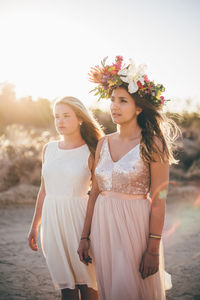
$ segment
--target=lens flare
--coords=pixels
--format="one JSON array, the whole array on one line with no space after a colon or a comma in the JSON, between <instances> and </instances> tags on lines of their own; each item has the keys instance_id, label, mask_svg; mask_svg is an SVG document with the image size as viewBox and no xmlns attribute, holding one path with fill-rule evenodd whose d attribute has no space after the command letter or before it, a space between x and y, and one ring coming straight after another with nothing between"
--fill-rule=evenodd
<instances>
[{"instance_id":1,"label":"lens flare","mask_svg":"<svg viewBox=\"0 0 200 300\"><path fill-rule=\"evenodd\" d=\"M164 234L164 238L166 239L169 238L173 233L174 235L174 233L180 225L181 223L178 219Z\"/></svg>"},{"instance_id":2,"label":"lens flare","mask_svg":"<svg viewBox=\"0 0 200 300\"><path fill-rule=\"evenodd\" d=\"M200 194L199 194L193 204L195 208L200 208Z\"/></svg>"},{"instance_id":3,"label":"lens flare","mask_svg":"<svg viewBox=\"0 0 200 300\"><path fill-rule=\"evenodd\" d=\"M169 185L173 185L175 187L179 186L177 185L179 184L175 181L167 181L161 184L161 185L157 187L152 196L152 203L153 201L157 196L159 200L164 199L166 199L167 198L168 188Z\"/></svg>"}]
</instances>

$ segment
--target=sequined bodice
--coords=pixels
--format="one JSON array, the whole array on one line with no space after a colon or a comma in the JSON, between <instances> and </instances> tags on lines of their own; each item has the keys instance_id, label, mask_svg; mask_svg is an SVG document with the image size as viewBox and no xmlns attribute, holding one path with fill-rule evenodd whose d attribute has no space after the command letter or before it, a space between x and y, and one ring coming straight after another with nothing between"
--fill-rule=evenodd
<instances>
[{"instance_id":1,"label":"sequined bodice","mask_svg":"<svg viewBox=\"0 0 200 300\"><path fill-rule=\"evenodd\" d=\"M95 170L95 174L98 184L100 191L111 191L124 193L129 194L145 194L149 192L150 180L150 174L149 165L145 163L140 156L140 149L139 144L134 147L119 160L116 163L112 160L109 148L107 136L104 141L101 149L100 158Z\"/></svg>"}]
</instances>

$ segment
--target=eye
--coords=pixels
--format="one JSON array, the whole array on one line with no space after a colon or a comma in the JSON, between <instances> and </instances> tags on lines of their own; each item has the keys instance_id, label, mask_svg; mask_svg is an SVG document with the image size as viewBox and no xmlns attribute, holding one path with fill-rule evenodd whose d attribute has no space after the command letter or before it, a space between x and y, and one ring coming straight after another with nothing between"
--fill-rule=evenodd
<instances>
[{"instance_id":1,"label":"eye","mask_svg":"<svg viewBox=\"0 0 200 300\"><path fill-rule=\"evenodd\" d=\"M127 100L122 98L121 101L123 103L127 103Z\"/></svg>"}]
</instances>

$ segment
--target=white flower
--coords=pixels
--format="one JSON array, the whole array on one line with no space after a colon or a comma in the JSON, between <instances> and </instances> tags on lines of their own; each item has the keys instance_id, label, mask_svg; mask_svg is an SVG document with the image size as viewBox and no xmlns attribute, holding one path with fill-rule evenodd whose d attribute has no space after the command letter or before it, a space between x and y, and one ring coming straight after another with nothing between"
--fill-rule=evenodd
<instances>
[{"instance_id":1,"label":"white flower","mask_svg":"<svg viewBox=\"0 0 200 300\"><path fill-rule=\"evenodd\" d=\"M146 65L140 65L137 67L132 59L130 59L130 63L128 67L119 71L117 75L121 75L120 78L123 82L128 83L128 90L130 93L134 93L137 92L138 88L137 82L140 81L142 85L143 83L144 85L144 77L143 77L145 74Z\"/></svg>"}]
</instances>

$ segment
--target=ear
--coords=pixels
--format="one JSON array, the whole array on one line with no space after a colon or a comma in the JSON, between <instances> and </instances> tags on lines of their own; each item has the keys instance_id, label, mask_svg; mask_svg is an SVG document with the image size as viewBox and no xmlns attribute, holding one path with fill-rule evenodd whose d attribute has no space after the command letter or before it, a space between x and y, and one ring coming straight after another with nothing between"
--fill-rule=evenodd
<instances>
[{"instance_id":1,"label":"ear","mask_svg":"<svg viewBox=\"0 0 200 300\"><path fill-rule=\"evenodd\" d=\"M78 119L80 125L82 125L83 121L82 119Z\"/></svg>"},{"instance_id":2,"label":"ear","mask_svg":"<svg viewBox=\"0 0 200 300\"><path fill-rule=\"evenodd\" d=\"M136 109L136 115L138 115L142 112L142 108L138 107Z\"/></svg>"}]
</instances>

